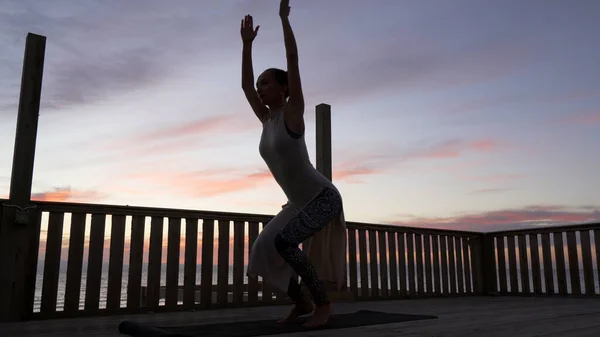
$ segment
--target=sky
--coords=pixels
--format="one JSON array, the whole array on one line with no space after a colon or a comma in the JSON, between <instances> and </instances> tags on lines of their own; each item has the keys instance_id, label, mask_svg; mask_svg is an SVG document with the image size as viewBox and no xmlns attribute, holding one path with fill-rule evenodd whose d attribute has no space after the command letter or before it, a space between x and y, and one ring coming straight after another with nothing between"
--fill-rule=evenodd
<instances>
[{"instance_id":1,"label":"sky","mask_svg":"<svg viewBox=\"0 0 600 337\"><path fill-rule=\"evenodd\" d=\"M600 156L594 154L600 141L600 45L596 42L600 24L600 1L508 0L408 0L398 1L376 0L292 0L290 18L297 40L306 107L306 139L313 164L315 159L315 105L326 102L332 106L333 180L343 196L347 221L486 231L600 220ZM77 1L3 0L0 12L0 159L0 197L8 197L25 38L28 32L47 36L47 42L32 199L273 214L287 201L257 151L261 127L245 99L240 84L241 51L240 20L249 13L260 27L253 49L255 76L268 67L287 67L277 0L178 1L138 0L81 0Z\"/></svg>"}]
</instances>

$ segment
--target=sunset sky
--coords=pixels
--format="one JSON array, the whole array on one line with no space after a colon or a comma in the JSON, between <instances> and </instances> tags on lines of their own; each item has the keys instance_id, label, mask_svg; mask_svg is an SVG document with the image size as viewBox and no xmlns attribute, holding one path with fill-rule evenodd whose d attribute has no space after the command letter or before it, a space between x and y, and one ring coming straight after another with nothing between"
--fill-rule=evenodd
<instances>
[{"instance_id":1,"label":"sunset sky","mask_svg":"<svg viewBox=\"0 0 600 337\"><path fill-rule=\"evenodd\" d=\"M314 164L315 144L314 107L321 102L332 106L334 180L343 195L347 220L487 231L543 224L600 220L600 43L600 1L590 0L397 0L292 0L290 18L298 43L301 72L307 106L307 143ZM8 196L25 37L30 32L48 36L34 179L34 199L275 214L286 200L257 151L261 126L250 109L240 87L241 41L239 31L241 18L250 13L261 27L254 45L255 76L268 67L285 68L285 55L277 0L177 1L140 0L120 1L81 0L75 1L3 0L0 15L0 197Z\"/></svg>"}]
</instances>

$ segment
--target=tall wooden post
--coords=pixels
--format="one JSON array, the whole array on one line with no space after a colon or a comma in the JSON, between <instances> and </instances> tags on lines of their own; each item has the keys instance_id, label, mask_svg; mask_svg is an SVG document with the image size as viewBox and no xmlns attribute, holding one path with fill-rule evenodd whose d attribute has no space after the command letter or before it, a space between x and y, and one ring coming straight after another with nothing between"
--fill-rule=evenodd
<instances>
[{"instance_id":1,"label":"tall wooden post","mask_svg":"<svg viewBox=\"0 0 600 337\"><path fill-rule=\"evenodd\" d=\"M332 181L332 148L331 125L331 106L323 103L316 106L316 166L317 170L331 181Z\"/></svg>"},{"instance_id":2,"label":"tall wooden post","mask_svg":"<svg viewBox=\"0 0 600 337\"><path fill-rule=\"evenodd\" d=\"M26 39L18 112L17 126L13 159L9 200L2 205L3 209L0 229L0 321L19 321L28 319L33 307L33 300L37 263L37 257L40 231L38 218L39 214L30 204L39 113L45 53L46 37L29 33Z\"/></svg>"},{"instance_id":3,"label":"tall wooden post","mask_svg":"<svg viewBox=\"0 0 600 337\"><path fill-rule=\"evenodd\" d=\"M316 166L317 170L331 181L332 181L332 143L331 120L331 106L323 103L316 106ZM346 282L346 275L344 272L344 281L341 291L330 289L330 296L332 300L353 300L353 294L347 290ZM327 282L328 287L334 287L334 285ZM321 234L327 233L328 229L326 228ZM347 267L347 261L345 261L346 269ZM346 254L344 254L344 259L346 258ZM324 280L327 281L334 281L332 280Z\"/></svg>"}]
</instances>

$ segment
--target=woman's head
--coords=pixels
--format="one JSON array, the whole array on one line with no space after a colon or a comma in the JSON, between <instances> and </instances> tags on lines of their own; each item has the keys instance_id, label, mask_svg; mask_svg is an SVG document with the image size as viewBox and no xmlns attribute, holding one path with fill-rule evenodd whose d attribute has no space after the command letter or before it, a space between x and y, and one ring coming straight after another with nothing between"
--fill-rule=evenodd
<instances>
[{"instance_id":1,"label":"woman's head","mask_svg":"<svg viewBox=\"0 0 600 337\"><path fill-rule=\"evenodd\" d=\"M269 68L262 73L258 78L257 85L257 91L262 103L268 106L275 106L282 105L289 95L288 86L288 79L287 72L283 70L275 68Z\"/></svg>"}]
</instances>

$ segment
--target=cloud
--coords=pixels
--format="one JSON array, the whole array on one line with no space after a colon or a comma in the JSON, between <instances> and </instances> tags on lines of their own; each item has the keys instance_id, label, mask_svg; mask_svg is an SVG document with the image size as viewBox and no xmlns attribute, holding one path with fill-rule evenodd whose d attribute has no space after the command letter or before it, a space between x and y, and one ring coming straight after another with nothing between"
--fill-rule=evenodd
<instances>
[{"instance_id":1,"label":"cloud","mask_svg":"<svg viewBox=\"0 0 600 337\"><path fill-rule=\"evenodd\" d=\"M268 181L273 179L271 173L266 170L258 170L249 173L233 169L212 169L208 170L204 170L184 172L170 171L151 171L144 173L136 173L123 177L130 182L135 180L143 182L149 187L162 188L163 193L198 198L212 197L226 194L233 193L255 188Z\"/></svg>"},{"instance_id":2,"label":"cloud","mask_svg":"<svg viewBox=\"0 0 600 337\"><path fill-rule=\"evenodd\" d=\"M132 155L139 156L164 154L165 152L170 153L175 153L195 148L204 141L221 131L238 132L248 129L250 125L242 120L237 116L233 114L213 116L208 116L198 119L160 127L152 130L135 133L131 136L108 140L95 145L101 150L117 151L124 155Z\"/></svg>"},{"instance_id":3,"label":"cloud","mask_svg":"<svg viewBox=\"0 0 600 337\"><path fill-rule=\"evenodd\" d=\"M522 208L490 211L479 213L464 214L451 217L430 218L407 215L398 215L404 220L397 220L387 221L387 223L406 226L463 230L484 232L538 227L543 226L568 224L588 222L596 221L600 221L600 206L588 206L576 208L571 208L562 206L548 205L535 205Z\"/></svg>"},{"instance_id":4,"label":"cloud","mask_svg":"<svg viewBox=\"0 0 600 337\"><path fill-rule=\"evenodd\" d=\"M425 168L427 170L437 173L450 174L453 178L468 181L491 183L511 182L524 179L528 175L520 173L487 173L483 174L479 173L473 173L472 170L477 170L477 169L489 172L491 167L481 160L461 160L460 162L454 163L448 163L442 162L438 165Z\"/></svg>"},{"instance_id":5,"label":"cloud","mask_svg":"<svg viewBox=\"0 0 600 337\"><path fill-rule=\"evenodd\" d=\"M333 165L333 180L344 180L351 183L361 183L360 178L372 175L391 173L404 165L425 160L430 161L442 161L466 157L471 154L484 153L492 153L498 151L501 147L499 142L489 139L452 139L443 141L431 142L421 141L416 145L411 145L407 150L392 146L380 146L377 151L372 148L359 153L340 150L336 157L342 157L341 162ZM471 162L467 163L443 164L443 166L431 166L426 169L451 173L467 180L490 182L519 179L524 176L515 174L501 174L476 176L465 174L465 169L482 164L478 162Z\"/></svg>"},{"instance_id":6,"label":"cloud","mask_svg":"<svg viewBox=\"0 0 600 337\"><path fill-rule=\"evenodd\" d=\"M55 163L55 168L68 167L68 168L101 165L126 165L131 168L132 163L140 163L145 167L152 161L163 163L167 157L184 155L191 151L195 151L210 146L223 146L227 141L227 137L237 135L258 125L255 121L251 122L234 114L214 116L208 116L188 121L182 121L151 128L137 126L133 129L118 132L115 136L107 134L93 138L83 139L75 144L83 147L77 151L85 151L86 156L71 156L69 160Z\"/></svg>"},{"instance_id":7,"label":"cloud","mask_svg":"<svg viewBox=\"0 0 600 337\"><path fill-rule=\"evenodd\" d=\"M0 11L0 27L3 31L0 41L7 52L20 57L13 57L0 70L1 74L9 74L11 96L0 96L1 101L9 100L16 101L14 94L18 92L24 37L29 30L48 37L46 59L42 108L62 108L85 104L95 104L105 100L155 85L182 68L193 59L199 63L210 53L211 48L207 47L207 40L218 40L223 34L197 34L210 28L212 32L219 31L217 27L227 24L221 19L225 6L208 7L192 1L184 1L175 7L163 2L145 2L141 8L139 1L109 3L95 0L80 0L76 7L67 2L49 4L38 0L34 5L29 2L7 0L5 5L11 9Z\"/></svg>"},{"instance_id":8,"label":"cloud","mask_svg":"<svg viewBox=\"0 0 600 337\"><path fill-rule=\"evenodd\" d=\"M345 181L351 183L361 183L360 177L382 173L383 171L372 168L356 166L356 167L337 168L333 170L332 177L334 181Z\"/></svg>"},{"instance_id":9,"label":"cloud","mask_svg":"<svg viewBox=\"0 0 600 337\"><path fill-rule=\"evenodd\" d=\"M230 131L243 130L247 129L248 125L244 123L242 124L237 123L240 119L238 114L226 114L228 115L209 116L202 119L165 127L153 131L145 132L135 136L136 140L141 142L146 141L151 141L165 138L182 137L194 135L199 135L206 132L214 132L225 129L229 129Z\"/></svg>"},{"instance_id":10,"label":"cloud","mask_svg":"<svg viewBox=\"0 0 600 337\"><path fill-rule=\"evenodd\" d=\"M527 176L523 174L498 174L476 175L470 175L464 174L466 175L458 175L456 176L464 180L483 182L504 182L508 181L521 180Z\"/></svg>"},{"instance_id":11,"label":"cloud","mask_svg":"<svg viewBox=\"0 0 600 337\"><path fill-rule=\"evenodd\" d=\"M592 124L600 124L600 112L592 112L594 113L590 113L572 116L566 118L565 120L567 123L574 124L581 124L585 125Z\"/></svg>"},{"instance_id":12,"label":"cloud","mask_svg":"<svg viewBox=\"0 0 600 337\"><path fill-rule=\"evenodd\" d=\"M469 153L489 153L495 151L499 148L499 144L496 141L488 139L473 140L455 139L444 141L412 150L407 153L402 157L406 160L409 159L438 159L457 158Z\"/></svg>"},{"instance_id":13,"label":"cloud","mask_svg":"<svg viewBox=\"0 0 600 337\"><path fill-rule=\"evenodd\" d=\"M93 190L76 190L69 187L56 187L51 190L37 193L32 193L31 199L37 201L45 201L68 202L86 202L86 203L98 201L107 197L103 193Z\"/></svg>"},{"instance_id":14,"label":"cloud","mask_svg":"<svg viewBox=\"0 0 600 337\"><path fill-rule=\"evenodd\" d=\"M470 195L474 195L489 194L500 193L515 190L515 188L486 188L482 189L476 189L468 192L467 194Z\"/></svg>"},{"instance_id":15,"label":"cloud","mask_svg":"<svg viewBox=\"0 0 600 337\"><path fill-rule=\"evenodd\" d=\"M315 74L325 81L308 78L313 86L307 88L307 93L320 99L325 97L333 103L346 102L385 91L400 94L407 91L420 90L434 91L479 83L505 77L515 73L524 68L533 60L531 47L522 41L513 38L489 36L485 37L470 35L471 41L456 41L456 46L451 47L437 40L442 38L431 33L419 33L407 34L398 30L404 28L398 25L396 33L393 27L386 37L365 40L365 45L359 49L350 44L338 52L330 51L332 45L321 47L325 51L318 56L327 58L316 64ZM341 52L351 53L354 58L344 58L337 55ZM326 66L327 62L337 67ZM336 50L340 47L337 43Z\"/></svg>"}]
</instances>

